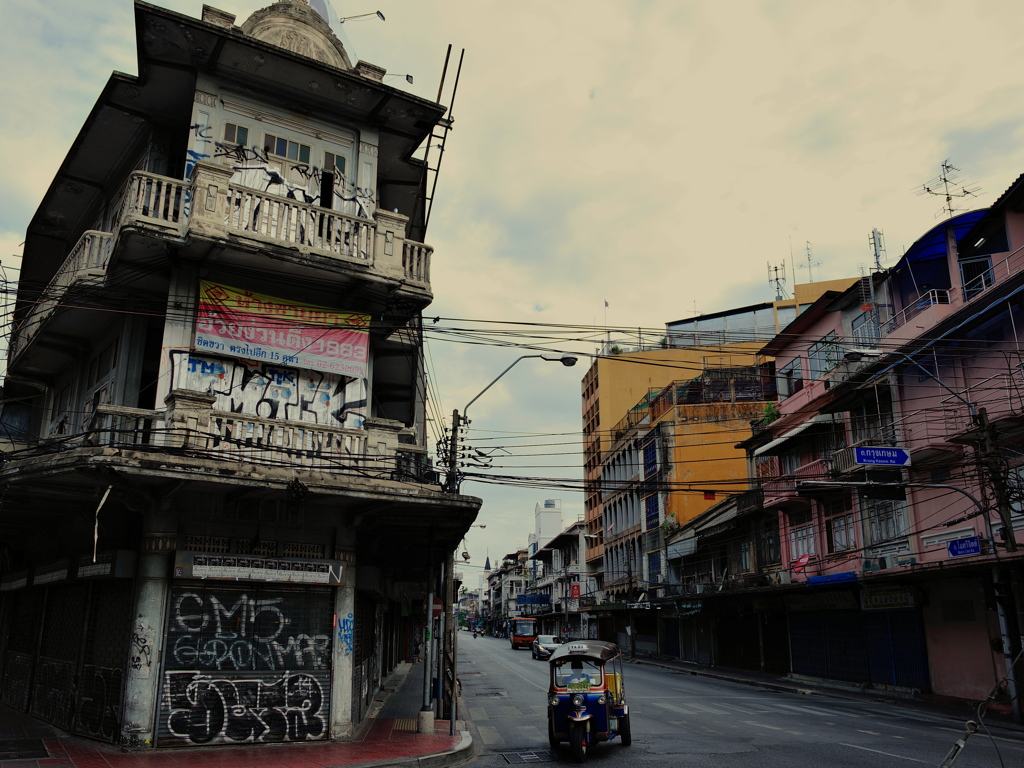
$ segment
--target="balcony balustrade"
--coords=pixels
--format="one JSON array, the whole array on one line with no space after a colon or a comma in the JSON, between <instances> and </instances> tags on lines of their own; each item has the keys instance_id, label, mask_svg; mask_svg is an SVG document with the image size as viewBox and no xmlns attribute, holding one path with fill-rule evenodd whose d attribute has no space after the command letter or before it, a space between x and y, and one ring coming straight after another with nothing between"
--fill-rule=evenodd
<instances>
[{"instance_id":1,"label":"balcony balustrade","mask_svg":"<svg viewBox=\"0 0 1024 768\"><path fill-rule=\"evenodd\" d=\"M425 469L425 450L398 442L399 423L380 419L367 419L367 428L362 430L335 428L315 424L216 411L210 408L212 397L206 394L177 390L170 396L167 410L150 410L108 405L97 406L81 441L85 445L108 446L128 450L170 452L243 465L288 466L325 473L357 472L359 477L433 484L434 474ZM420 468L413 473L409 465Z\"/></svg>"},{"instance_id":2,"label":"balcony balustrade","mask_svg":"<svg viewBox=\"0 0 1024 768\"><path fill-rule=\"evenodd\" d=\"M11 341L11 359L23 351L71 290L82 282L102 286L123 233L131 227L174 238L201 237L252 239L260 246L275 245L333 259L340 263L368 268L383 279L399 280L406 286L429 291L431 246L404 239L407 217L381 210L372 221L230 183L231 169L204 162L196 165L191 180L180 180L137 171L129 178L122 201L112 220L111 232L86 231L74 246L36 304L16 328Z\"/></svg>"}]
</instances>

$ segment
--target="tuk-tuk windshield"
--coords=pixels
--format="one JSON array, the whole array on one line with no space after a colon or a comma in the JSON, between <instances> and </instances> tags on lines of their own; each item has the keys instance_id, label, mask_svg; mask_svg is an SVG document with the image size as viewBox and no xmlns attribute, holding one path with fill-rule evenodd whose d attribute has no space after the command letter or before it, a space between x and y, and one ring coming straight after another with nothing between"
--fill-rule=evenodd
<instances>
[{"instance_id":1,"label":"tuk-tuk windshield","mask_svg":"<svg viewBox=\"0 0 1024 768\"><path fill-rule=\"evenodd\" d=\"M589 690L594 687L599 687L602 683L602 667L597 663L584 659L571 659L567 658L554 662L554 682L557 687L566 687L569 691L580 690Z\"/></svg>"}]
</instances>

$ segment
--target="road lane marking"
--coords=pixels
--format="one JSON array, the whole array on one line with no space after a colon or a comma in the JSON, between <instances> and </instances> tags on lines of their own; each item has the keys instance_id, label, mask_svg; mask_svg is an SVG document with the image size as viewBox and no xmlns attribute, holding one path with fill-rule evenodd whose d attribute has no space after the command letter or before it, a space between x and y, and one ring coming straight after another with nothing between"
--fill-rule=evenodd
<instances>
[{"instance_id":1,"label":"road lane marking","mask_svg":"<svg viewBox=\"0 0 1024 768\"><path fill-rule=\"evenodd\" d=\"M776 704L777 707L801 713L832 717L836 716L836 712L832 710L827 710L814 707L808 707L783 704ZM843 713L844 717L859 718L862 716L852 713Z\"/></svg>"},{"instance_id":2,"label":"road lane marking","mask_svg":"<svg viewBox=\"0 0 1024 768\"><path fill-rule=\"evenodd\" d=\"M790 730L783 728L753 721L744 721L746 725L785 732L795 736L803 735L803 732Z\"/></svg>"},{"instance_id":3,"label":"road lane marking","mask_svg":"<svg viewBox=\"0 0 1024 768\"><path fill-rule=\"evenodd\" d=\"M861 746L844 743L838 743L842 746L868 751L874 753L906 760L918 763L927 763L925 761L905 756L865 747Z\"/></svg>"}]
</instances>

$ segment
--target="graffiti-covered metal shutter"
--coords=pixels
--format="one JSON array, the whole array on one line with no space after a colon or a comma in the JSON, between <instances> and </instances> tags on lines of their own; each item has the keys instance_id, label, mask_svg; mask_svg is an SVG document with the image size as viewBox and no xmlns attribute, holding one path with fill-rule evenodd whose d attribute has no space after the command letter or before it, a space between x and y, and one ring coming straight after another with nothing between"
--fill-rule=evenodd
<instances>
[{"instance_id":1,"label":"graffiti-covered metal shutter","mask_svg":"<svg viewBox=\"0 0 1024 768\"><path fill-rule=\"evenodd\" d=\"M290 588L281 585L178 582L172 587L164 649L158 734L159 746L178 746L320 740L329 734L333 609L333 589L312 587Z\"/></svg>"},{"instance_id":2,"label":"graffiti-covered metal shutter","mask_svg":"<svg viewBox=\"0 0 1024 768\"><path fill-rule=\"evenodd\" d=\"M65 729L71 731L76 707L75 680L85 622L88 597L88 583L49 587L39 653L32 688L30 714Z\"/></svg>"},{"instance_id":3,"label":"graffiti-covered metal shutter","mask_svg":"<svg viewBox=\"0 0 1024 768\"><path fill-rule=\"evenodd\" d=\"M127 661L134 602L134 582L125 578L108 581L95 581L92 586L93 590L85 636L78 690L78 702L75 721L75 733L114 743L119 739L123 689L123 671Z\"/></svg>"},{"instance_id":4,"label":"graffiti-covered metal shutter","mask_svg":"<svg viewBox=\"0 0 1024 768\"><path fill-rule=\"evenodd\" d=\"M28 711L31 679L39 637L39 630L42 613L42 590L33 590L23 589L13 593L7 598L9 602L9 627L8 646L5 656L2 689L0 700L20 711Z\"/></svg>"}]
</instances>

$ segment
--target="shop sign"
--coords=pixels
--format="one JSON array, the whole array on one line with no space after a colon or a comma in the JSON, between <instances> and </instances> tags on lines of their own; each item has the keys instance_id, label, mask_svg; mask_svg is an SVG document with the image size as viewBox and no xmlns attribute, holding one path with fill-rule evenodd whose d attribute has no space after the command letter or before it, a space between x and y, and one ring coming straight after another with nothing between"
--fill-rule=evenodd
<instances>
[{"instance_id":1,"label":"shop sign","mask_svg":"<svg viewBox=\"0 0 1024 768\"><path fill-rule=\"evenodd\" d=\"M521 594L516 596L516 605L549 605L551 599L549 594Z\"/></svg>"},{"instance_id":2,"label":"shop sign","mask_svg":"<svg viewBox=\"0 0 1024 768\"><path fill-rule=\"evenodd\" d=\"M788 609L792 611L840 610L855 610L858 606L857 601L853 593L846 591L840 592L826 592L798 595L786 595L784 599Z\"/></svg>"},{"instance_id":3,"label":"shop sign","mask_svg":"<svg viewBox=\"0 0 1024 768\"><path fill-rule=\"evenodd\" d=\"M695 615L701 611L703 605L701 601L678 601L675 603L676 613L676 617L683 617Z\"/></svg>"},{"instance_id":4,"label":"shop sign","mask_svg":"<svg viewBox=\"0 0 1024 768\"><path fill-rule=\"evenodd\" d=\"M344 584L344 563L340 560L321 560L290 558L268 558L252 556L194 553L178 551L175 555L174 578L193 578L235 580L267 582L336 585Z\"/></svg>"},{"instance_id":5,"label":"shop sign","mask_svg":"<svg viewBox=\"0 0 1024 768\"><path fill-rule=\"evenodd\" d=\"M120 578L132 578L135 574L137 556L134 551L126 550L114 550L99 553L95 555L84 555L78 558L76 575L78 579L111 577Z\"/></svg>"},{"instance_id":6,"label":"shop sign","mask_svg":"<svg viewBox=\"0 0 1024 768\"><path fill-rule=\"evenodd\" d=\"M918 601L916 591L909 587L872 587L861 592L861 606L863 610L905 609L917 607Z\"/></svg>"},{"instance_id":7,"label":"shop sign","mask_svg":"<svg viewBox=\"0 0 1024 768\"><path fill-rule=\"evenodd\" d=\"M28 585L28 570L22 570L4 575L0 581L0 592L12 591L24 588Z\"/></svg>"}]
</instances>

